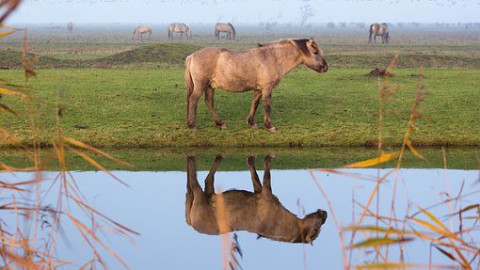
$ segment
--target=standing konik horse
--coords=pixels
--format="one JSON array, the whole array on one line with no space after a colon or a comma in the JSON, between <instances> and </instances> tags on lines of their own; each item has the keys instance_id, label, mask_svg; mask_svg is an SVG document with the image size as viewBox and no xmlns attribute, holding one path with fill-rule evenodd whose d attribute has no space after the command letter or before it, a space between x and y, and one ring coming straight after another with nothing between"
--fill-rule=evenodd
<instances>
[{"instance_id":1,"label":"standing konik horse","mask_svg":"<svg viewBox=\"0 0 480 270\"><path fill-rule=\"evenodd\" d=\"M372 38L374 43L376 43L376 38L377 36L381 36L383 45L384 43L388 44L389 42L389 32L388 25L385 23L380 24L376 23L370 25L369 34L369 43L372 43Z\"/></svg>"},{"instance_id":2,"label":"standing konik horse","mask_svg":"<svg viewBox=\"0 0 480 270\"><path fill-rule=\"evenodd\" d=\"M253 128L257 126L254 119L255 113L261 99L263 99L264 111L264 125L271 133L276 131L270 117L272 91L284 76L299 65L303 64L309 68L321 73L328 71L328 66L323 56L322 50L313 39L287 39L274 42L244 51L232 51L227 49L212 47L202 49L190 55L186 59L185 79L187 94L187 123L189 128L196 128L195 122L197 105L200 98L205 92L205 100L208 108L217 126L223 128L227 127L216 113L214 107L214 92L217 87L230 92L242 92L254 90L254 94L250 112L247 118L247 124Z\"/></svg>"},{"instance_id":3,"label":"standing konik horse","mask_svg":"<svg viewBox=\"0 0 480 270\"><path fill-rule=\"evenodd\" d=\"M171 23L168 27L168 38L172 39L173 41L174 37L174 33L181 33L180 38L180 40L185 33L186 39L192 39L192 33L190 28L187 24L183 23Z\"/></svg>"},{"instance_id":4,"label":"standing konik horse","mask_svg":"<svg viewBox=\"0 0 480 270\"><path fill-rule=\"evenodd\" d=\"M152 33L152 29L149 26L145 25L141 25L136 28L135 29L132 35L132 40L135 39L139 39L143 41L143 34L147 34L148 32L148 37L150 37Z\"/></svg>"},{"instance_id":5,"label":"standing konik horse","mask_svg":"<svg viewBox=\"0 0 480 270\"><path fill-rule=\"evenodd\" d=\"M221 32L227 33L226 38L228 40L235 40L236 35L236 31L234 27L231 23L217 23L215 26L215 36L218 40L220 37L220 33L223 33Z\"/></svg>"}]
</instances>

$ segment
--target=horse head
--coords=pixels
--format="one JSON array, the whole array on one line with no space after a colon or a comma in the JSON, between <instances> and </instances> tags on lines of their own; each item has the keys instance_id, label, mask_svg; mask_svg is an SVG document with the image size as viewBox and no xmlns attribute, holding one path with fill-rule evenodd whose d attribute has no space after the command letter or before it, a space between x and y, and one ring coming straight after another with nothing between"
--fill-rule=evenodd
<instances>
[{"instance_id":1,"label":"horse head","mask_svg":"<svg viewBox=\"0 0 480 270\"><path fill-rule=\"evenodd\" d=\"M328 65L326 61L323 56L323 52L319 45L311 38L307 39L293 40L301 52L303 59L303 64L310 68L320 73L328 71Z\"/></svg>"},{"instance_id":2,"label":"horse head","mask_svg":"<svg viewBox=\"0 0 480 270\"><path fill-rule=\"evenodd\" d=\"M320 232L322 226L325 222L327 218L327 212L323 210L319 209L317 211L309 214L304 218L302 220L302 228L301 232L295 242L300 243L312 243L318 236Z\"/></svg>"}]
</instances>

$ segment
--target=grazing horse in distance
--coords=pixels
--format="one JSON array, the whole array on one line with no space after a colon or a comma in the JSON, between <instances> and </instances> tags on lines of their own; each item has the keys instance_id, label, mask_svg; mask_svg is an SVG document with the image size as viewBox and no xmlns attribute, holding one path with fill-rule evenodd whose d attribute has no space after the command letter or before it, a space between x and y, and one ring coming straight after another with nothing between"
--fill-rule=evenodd
<instances>
[{"instance_id":1,"label":"grazing horse in distance","mask_svg":"<svg viewBox=\"0 0 480 270\"><path fill-rule=\"evenodd\" d=\"M327 219L327 212L319 209L307 215L303 218L299 218L284 207L276 196L272 193L270 167L272 157L267 156L264 161L263 186L260 181L254 165L254 157L248 157L247 162L251 176L254 192L243 190L231 190L216 194L214 190L214 175L220 164L222 157L218 156L215 160L205 180L205 190L203 191L198 181L196 173L195 157L188 157L187 172L187 187L185 207L186 223L202 234L216 235L236 231L246 231L257 234L258 236L278 241L290 243L312 243L318 237L321 227Z\"/></svg>"},{"instance_id":2,"label":"grazing horse in distance","mask_svg":"<svg viewBox=\"0 0 480 270\"><path fill-rule=\"evenodd\" d=\"M68 22L67 27L67 28L70 34L71 32L72 34L73 28L73 22Z\"/></svg>"},{"instance_id":3,"label":"grazing horse in distance","mask_svg":"<svg viewBox=\"0 0 480 270\"><path fill-rule=\"evenodd\" d=\"M383 45L384 43L388 44L389 42L389 32L388 25L385 23L380 24L377 23L371 24L369 29L369 43L372 43L372 37L374 42L376 43L376 38L377 36L381 36Z\"/></svg>"},{"instance_id":4,"label":"grazing horse in distance","mask_svg":"<svg viewBox=\"0 0 480 270\"><path fill-rule=\"evenodd\" d=\"M183 23L170 23L168 27L168 38L172 39L173 41L174 37L174 33L181 33L180 38L180 40L185 33L186 39L192 39L192 33L190 28L187 24Z\"/></svg>"},{"instance_id":5,"label":"grazing horse in distance","mask_svg":"<svg viewBox=\"0 0 480 270\"><path fill-rule=\"evenodd\" d=\"M132 35L132 40L135 39L139 39L143 41L143 35L147 33L148 33L148 37L150 37L152 33L152 29L149 26L145 25L141 25L137 27L136 27Z\"/></svg>"},{"instance_id":6,"label":"grazing horse in distance","mask_svg":"<svg viewBox=\"0 0 480 270\"><path fill-rule=\"evenodd\" d=\"M218 40L220 37L220 33L223 32L227 33L226 39L229 40L235 40L236 35L236 31L234 27L231 23L217 23L215 26L215 36Z\"/></svg>"},{"instance_id":7,"label":"grazing horse in distance","mask_svg":"<svg viewBox=\"0 0 480 270\"><path fill-rule=\"evenodd\" d=\"M285 75L298 66L302 64L320 73L326 72L329 66L323 57L323 53L320 47L313 39L286 39L274 42L244 51L232 51L224 48L208 47L195 52L186 58L185 79L187 94L187 124L189 128L196 128L195 122L197 105L200 98L205 92L205 102L217 126L223 129L227 127L216 113L214 107L214 92L217 87L230 92L242 92L254 90L254 94L250 112L247 118L247 123L252 129L257 127L254 119L255 113L261 99L263 99L265 127L272 132L277 131L270 119L271 99L273 90Z\"/></svg>"}]
</instances>

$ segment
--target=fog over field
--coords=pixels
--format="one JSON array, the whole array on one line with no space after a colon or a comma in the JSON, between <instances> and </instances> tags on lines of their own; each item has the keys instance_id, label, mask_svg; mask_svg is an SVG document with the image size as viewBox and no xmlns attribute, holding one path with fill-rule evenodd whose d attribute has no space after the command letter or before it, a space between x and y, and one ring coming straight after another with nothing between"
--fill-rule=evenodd
<instances>
[{"instance_id":1,"label":"fog over field","mask_svg":"<svg viewBox=\"0 0 480 270\"><path fill-rule=\"evenodd\" d=\"M292 24L301 24L333 22L370 22L374 21L387 22L408 22L433 23L437 22L458 23L476 22L480 13L480 1L462 0L440 0L436 1L416 0L316 0L168 0L93 0L86 1L73 0L25 0L7 22L11 24L26 23L63 23L69 21L77 23L164 23L176 21L183 21L189 23L213 23L219 21L229 21L235 23L250 23L273 22Z\"/></svg>"}]
</instances>

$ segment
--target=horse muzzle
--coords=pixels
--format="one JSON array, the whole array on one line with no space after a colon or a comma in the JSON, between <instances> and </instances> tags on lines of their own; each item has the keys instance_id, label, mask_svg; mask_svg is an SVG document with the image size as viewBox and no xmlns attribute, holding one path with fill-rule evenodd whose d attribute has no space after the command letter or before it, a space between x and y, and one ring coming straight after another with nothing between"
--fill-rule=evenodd
<instances>
[{"instance_id":1,"label":"horse muzzle","mask_svg":"<svg viewBox=\"0 0 480 270\"><path fill-rule=\"evenodd\" d=\"M319 67L318 72L323 73L328 71L328 66L327 62L325 62Z\"/></svg>"}]
</instances>

